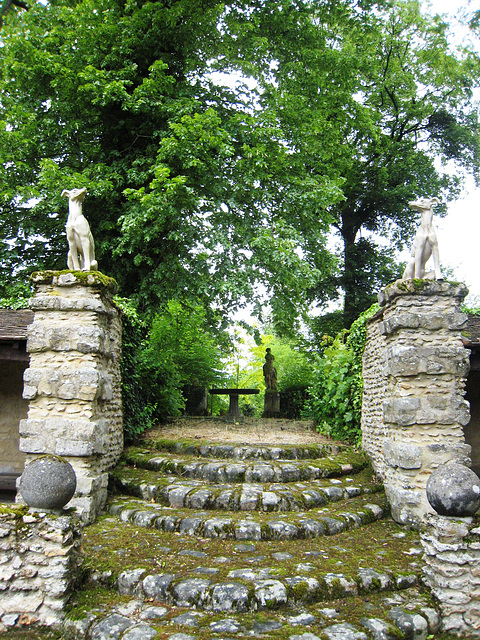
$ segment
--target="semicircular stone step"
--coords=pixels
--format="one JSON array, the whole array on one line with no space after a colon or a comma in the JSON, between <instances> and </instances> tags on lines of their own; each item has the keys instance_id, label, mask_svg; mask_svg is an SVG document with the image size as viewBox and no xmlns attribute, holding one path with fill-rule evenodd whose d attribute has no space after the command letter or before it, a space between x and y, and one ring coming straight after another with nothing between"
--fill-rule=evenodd
<instances>
[{"instance_id":1,"label":"semicircular stone step","mask_svg":"<svg viewBox=\"0 0 480 640\"><path fill-rule=\"evenodd\" d=\"M125 572L115 586L125 592L121 602L103 611L96 608L90 611L81 619L67 617L62 625L68 637L87 637L93 640L117 637L125 630L123 637L129 640L153 640L158 637L159 628L172 639L217 638L279 638L303 640L367 640L387 640L437 638L440 631L440 617L430 596L417 586L395 589L390 595L383 588L363 591L361 575L353 577L359 586L359 595L349 598L355 613L351 623L342 619L343 608L337 604L344 601L310 603L303 598L286 598L292 605L277 608L243 611L242 590L237 588L238 581L225 584L212 582L204 600L210 608L201 610L191 607L180 613L177 606L155 599L171 585L178 585L177 593L183 597L196 593L200 583L171 582L167 585L169 578L140 570ZM260 585L252 580L250 592L252 602L262 602L262 596L269 585ZM373 613L372 599L379 603L380 611ZM379 581L390 575L373 571ZM308 585L299 584L302 589L308 594ZM280 587L277 594L282 597L282 591ZM154 594L145 598L145 592ZM337 574L340 583L342 574Z\"/></svg>"},{"instance_id":2,"label":"semicircular stone step","mask_svg":"<svg viewBox=\"0 0 480 640\"><path fill-rule=\"evenodd\" d=\"M257 570L248 567L230 571L226 582L216 582L208 577L188 578L180 578L170 573L150 574L142 568L124 571L117 580L117 589L121 595L133 595L163 602L177 606L216 612L233 612L237 613L305 604L318 603L380 591L408 589L417 584L420 578L414 573L408 575L389 572L379 572L371 568L359 569L357 575L351 578L339 573L331 573L311 575L296 575L279 579L274 568L264 568Z\"/></svg>"},{"instance_id":3,"label":"semicircular stone step","mask_svg":"<svg viewBox=\"0 0 480 640\"><path fill-rule=\"evenodd\" d=\"M159 440L150 440L145 442L150 449L177 454L208 458L245 460L250 459L275 460L293 460L322 458L328 455L333 455L347 449L349 446L336 443L327 443L303 445L285 445L279 446L263 444L253 445L239 445L204 443L193 443L189 441ZM140 452L145 449L131 447Z\"/></svg>"},{"instance_id":4,"label":"semicircular stone step","mask_svg":"<svg viewBox=\"0 0 480 640\"><path fill-rule=\"evenodd\" d=\"M172 480L167 477L159 477L153 472L122 467L112 474L112 483L118 491L141 498L177 508L200 509L211 509L231 511L301 511L320 507L329 502L349 499L363 494L378 492L382 487L372 476L371 472L367 470L357 475L353 478L312 480L307 482L299 482L288 484L279 483L207 484L198 480Z\"/></svg>"},{"instance_id":5,"label":"semicircular stone step","mask_svg":"<svg viewBox=\"0 0 480 640\"><path fill-rule=\"evenodd\" d=\"M368 466L368 460L363 453L348 451L314 460L307 460L286 461L282 460L268 461L249 461L207 460L199 459L152 456L151 452L126 451L123 458L126 463L135 467L189 478L205 480L212 483L239 482L280 482L287 483L320 478L337 477L358 471Z\"/></svg>"},{"instance_id":6,"label":"semicircular stone step","mask_svg":"<svg viewBox=\"0 0 480 640\"><path fill-rule=\"evenodd\" d=\"M164 507L140 500L117 498L110 505L109 512L124 522L129 522L137 526L155 528L161 531L175 532L198 537L243 540L284 540L313 538L328 535L334 535L348 529L357 528L384 517L388 511L381 495L378 500L381 504L372 501L372 496L360 496L348 510L340 509L345 505L338 505L337 511L319 510L310 514L300 513L290 514L286 517L272 519L270 514L256 513L246 517L240 513L233 513L228 516L213 515L207 511L187 513L181 509L176 510L169 507Z\"/></svg>"}]
</instances>

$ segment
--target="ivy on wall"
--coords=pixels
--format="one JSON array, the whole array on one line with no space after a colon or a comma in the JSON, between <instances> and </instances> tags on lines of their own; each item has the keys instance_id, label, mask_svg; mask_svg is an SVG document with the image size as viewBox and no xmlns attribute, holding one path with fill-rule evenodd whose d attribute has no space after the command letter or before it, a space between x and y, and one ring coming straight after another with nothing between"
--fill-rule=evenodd
<instances>
[{"instance_id":1,"label":"ivy on wall","mask_svg":"<svg viewBox=\"0 0 480 640\"><path fill-rule=\"evenodd\" d=\"M362 372L362 359L366 341L366 327L368 320L374 316L379 309L378 304L374 304L351 325L350 330L342 330L333 339L324 335L323 354L318 360L313 383L309 390L310 397L309 411L315 421L319 432L338 440L359 444L361 437L361 416L363 385Z\"/></svg>"}]
</instances>

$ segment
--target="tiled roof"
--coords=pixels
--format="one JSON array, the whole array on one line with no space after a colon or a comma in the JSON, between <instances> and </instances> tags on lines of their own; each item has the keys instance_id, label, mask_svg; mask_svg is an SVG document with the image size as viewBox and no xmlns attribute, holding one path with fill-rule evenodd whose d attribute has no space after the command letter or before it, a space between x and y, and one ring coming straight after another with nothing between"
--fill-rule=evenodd
<instances>
[{"instance_id":1,"label":"tiled roof","mask_svg":"<svg viewBox=\"0 0 480 640\"><path fill-rule=\"evenodd\" d=\"M33 322L33 311L22 309L20 310L0 310L0 340L27 340L27 326Z\"/></svg>"}]
</instances>

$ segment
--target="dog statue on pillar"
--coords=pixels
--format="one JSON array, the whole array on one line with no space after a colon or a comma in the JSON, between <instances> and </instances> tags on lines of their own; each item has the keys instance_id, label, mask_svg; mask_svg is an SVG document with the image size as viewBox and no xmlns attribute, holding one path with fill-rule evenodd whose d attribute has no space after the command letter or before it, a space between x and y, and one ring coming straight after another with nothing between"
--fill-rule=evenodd
<instances>
[{"instance_id":1,"label":"dog statue on pillar","mask_svg":"<svg viewBox=\"0 0 480 640\"><path fill-rule=\"evenodd\" d=\"M84 271L97 270L98 266L94 253L94 240L88 222L82 212L82 204L87 192L85 188L79 189L63 190L61 195L69 198L69 213L66 226L67 237L69 248L67 260L67 265L70 270L82 270Z\"/></svg>"},{"instance_id":2,"label":"dog statue on pillar","mask_svg":"<svg viewBox=\"0 0 480 640\"><path fill-rule=\"evenodd\" d=\"M438 244L435 229L433 225L433 206L440 203L437 198L425 198L409 202L409 207L421 213L421 222L415 237L411 253L412 257L408 263L403 276L403 280L412 279L442 279L440 267ZM433 256L434 263L434 271L425 272L426 262Z\"/></svg>"}]
</instances>

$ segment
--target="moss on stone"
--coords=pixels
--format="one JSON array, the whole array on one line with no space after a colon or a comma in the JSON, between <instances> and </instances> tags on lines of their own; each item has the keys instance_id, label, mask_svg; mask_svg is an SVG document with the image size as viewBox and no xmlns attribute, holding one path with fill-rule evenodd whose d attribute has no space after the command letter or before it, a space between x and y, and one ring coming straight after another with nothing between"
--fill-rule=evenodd
<instances>
[{"instance_id":1,"label":"moss on stone","mask_svg":"<svg viewBox=\"0 0 480 640\"><path fill-rule=\"evenodd\" d=\"M29 508L25 505L20 505L14 504L16 505L8 506L4 505L0 506L0 516L4 515L6 516L10 516L13 518L17 519L21 518L28 513Z\"/></svg>"},{"instance_id":2,"label":"moss on stone","mask_svg":"<svg viewBox=\"0 0 480 640\"><path fill-rule=\"evenodd\" d=\"M114 294L117 292L118 286L115 280L105 275L99 271L76 271L68 270L48 270L31 273L30 280L33 284L54 284L54 280L60 276L64 275L71 274L75 277L75 284L79 284L88 287L100 287L105 289Z\"/></svg>"}]
</instances>

